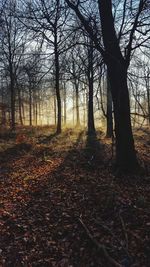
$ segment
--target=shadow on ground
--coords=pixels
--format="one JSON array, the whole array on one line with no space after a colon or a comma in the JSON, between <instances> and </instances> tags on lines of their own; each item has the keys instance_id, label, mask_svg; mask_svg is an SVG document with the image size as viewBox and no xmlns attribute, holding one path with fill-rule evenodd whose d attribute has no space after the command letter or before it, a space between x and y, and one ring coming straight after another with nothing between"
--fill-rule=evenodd
<instances>
[{"instance_id":1,"label":"shadow on ground","mask_svg":"<svg viewBox=\"0 0 150 267\"><path fill-rule=\"evenodd\" d=\"M75 141L70 149L64 153L48 159L48 161L41 160L37 160L37 155L31 162L28 174L32 175L35 168L38 176L34 179L28 180L22 183L23 177L20 172L17 190L16 195L9 199L9 190L7 195L8 200L3 207L1 248L3 261L1 266L14 267L30 266L35 267L55 267L70 266L77 267L108 266L99 252L88 237L78 219L82 218L97 240L107 246L113 244L110 249L111 253L117 258L124 257L124 251L121 250L117 251L118 246L111 235L99 225L93 224L93 218L105 220L106 225L112 229L113 234L120 235L120 220L116 213L122 211L121 216L124 216L124 212L131 210L130 219L125 212L124 222L129 225L132 219L132 223L136 228L137 216L139 225L143 223L143 217L138 215L137 211L127 202L121 203L121 199L113 182L113 178L102 166L104 150L104 146L100 144L96 136L87 136L85 141L85 132L83 131L78 133ZM52 141L55 136L53 135L42 140L47 144ZM63 139L65 135L65 143L69 142L69 134L61 135L57 138ZM139 251L135 251L141 253L141 249L139 246ZM122 192L126 191L124 187ZM31 167L33 163L33 171ZM48 171L44 170L48 167ZM124 239L120 241L123 243ZM138 266L145 266L141 264ZM115 250L113 251L114 244Z\"/></svg>"},{"instance_id":2,"label":"shadow on ground","mask_svg":"<svg viewBox=\"0 0 150 267\"><path fill-rule=\"evenodd\" d=\"M17 144L14 146L5 150L5 151L0 153L0 155L1 163L5 162L8 157L8 160L17 158L17 157L22 155L30 151L31 151L32 147L32 145L30 144L24 143L20 143L22 144Z\"/></svg>"},{"instance_id":3,"label":"shadow on ground","mask_svg":"<svg viewBox=\"0 0 150 267\"><path fill-rule=\"evenodd\" d=\"M38 137L38 144L47 144L51 142L53 138L54 138L59 135L56 134L58 133L53 133L53 134L46 136L42 136L42 135Z\"/></svg>"},{"instance_id":4,"label":"shadow on ground","mask_svg":"<svg viewBox=\"0 0 150 267\"><path fill-rule=\"evenodd\" d=\"M83 185L78 189L79 184L76 181L78 176L77 169L80 167L76 165L82 163L85 153L83 142L83 137L84 131L78 133L76 141L70 151L66 152L66 156L58 168L53 171L40 176L37 181L32 180L34 189L32 191L32 181L30 182L29 191L27 187L22 189L25 193L17 193L11 204L7 204L4 208L5 210L10 205L11 209L3 214L3 228L1 240L1 246L3 259L2 266L12 267L19 266L29 266L36 267L40 266L44 267L49 266L69 266L71 263L74 266L91 266L93 261L98 267L99 261L94 255L96 253L94 247L91 253L91 243L85 238L85 234L77 219L84 210L85 208L85 201L83 197ZM26 149L27 150L31 148L21 145L14 146L11 150L4 151L6 156L14 154ZM44 143L52 140L52 136L44 139ZM39 168L38 163L34 168ZM23 199L24 195L28 198Z\"/></svg>"}]
</instances>

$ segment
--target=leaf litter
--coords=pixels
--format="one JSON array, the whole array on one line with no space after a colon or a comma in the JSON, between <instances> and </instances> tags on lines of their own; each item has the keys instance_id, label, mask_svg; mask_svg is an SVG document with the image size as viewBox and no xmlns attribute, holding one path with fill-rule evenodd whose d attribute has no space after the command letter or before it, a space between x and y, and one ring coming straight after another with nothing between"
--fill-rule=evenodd
<instances>
[{"instance_id":1,"label":"leaf litter","mask_svg":"<svg viewBox=\"0 0 150 267\"><path fill-rule=\"evenodd\" d=\"M136 146L138 153L139 159L146 171L137 175L125 175L117 178L113 173L110 162L111 144L102 133L98 133L100 148L95 152L93 148L87 148L85 131L74 131L70 129L64 131L60 136L56 136L51 128L40 128L32 131L32 141L28 136L29 129L23 128L23 138L19 137L13 138L7 134L7 146L1 149L1 167L0 171L1 187L1 218L0 222L1 234L0 250L1 260L1 266L8 267L60 266L72 267L105 266L140 267L150 267L150 196L149 192L150 186L150 161L148 157L150 150L149 135L142 130L135 132ZM107 255L115 262L107 261ZM1 136L1 144L5 140ZM100 247L104 249L102 252Z\"/></svg>"}]
</instances>

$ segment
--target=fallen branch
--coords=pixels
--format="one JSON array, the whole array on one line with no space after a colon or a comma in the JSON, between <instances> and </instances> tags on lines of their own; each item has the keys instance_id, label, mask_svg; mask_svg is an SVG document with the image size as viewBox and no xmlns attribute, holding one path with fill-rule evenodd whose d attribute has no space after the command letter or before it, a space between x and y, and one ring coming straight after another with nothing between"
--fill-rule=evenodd
<instances>
[{"instance_id":1,"label":"fallen branch","mask_svg":"<svg viewBox=\"0 0 150 267\"><path fill-rule=\"evenodd\" d=\"M98 249L98 250L102 252L104 257L110 265L112 267L112 266L117 267L121 267L123 266L119 263L109 255L106 249L106 247L98 242L94 238L85 224L82 220L83 219L79 218L79 221L84 229L86 233L92 242Z\"/></svg>"}]
</instances>

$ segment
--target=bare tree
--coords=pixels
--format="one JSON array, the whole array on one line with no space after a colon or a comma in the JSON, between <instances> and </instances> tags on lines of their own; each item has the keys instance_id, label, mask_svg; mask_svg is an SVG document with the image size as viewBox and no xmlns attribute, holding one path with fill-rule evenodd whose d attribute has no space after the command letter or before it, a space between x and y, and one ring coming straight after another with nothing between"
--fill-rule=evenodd
<instances>
[{"instance_id":1,"label":"bare tree","mask_svg":"<svg viewBox=\"0 0 150 267\"><path fill-rule=\"evenodd\" d=\"M16 85L17 73L25 48L26 39L26 35L23 31L21 25L15 17L16 7L16 2L14 1L7 1L4 6L2 15L1 20L2 18L1 31L1 50L3 53L2 60L4 69L6 70L7 75L9 78L9 85L11 100L11 128L15 130L15 112L16 90Z\"/></svg>"},{"instance_id":2,"label":"bare tree","mask_svg":"<svg viewBox=\"0 0 150 267\"><path fill-rule=\"evenodd\" d=\"M115 21L113 13L113 6L111 0L100 0L96 1L95 8L99 8L99 19L101 26L101 32L103 40L103 47L99 37L98 24L95 18L95 26L94 28L86 16L87 12L84 12L85 8L88 9L87 4L80 1L72 1L66 0L68 5L76 14L84 26L95 46L102 56L107 66L114 109L115 130L116 140L116 163L118 168L125 170L134 169L138 165L135 151L131 125L129 96L127 81L127 71L129 66L133 49L138 47L148 40L146 38L138 43L134 41L135 33L139 26L141 34L144 34L145 29L143 21L146 16L146 10L148 10L148 1L144 0L136 1L136 5L128 7L128 10L131 10L130 17L131 18L128 32L128 43L124 46L125 50L122 49L123 45L120 40L123 35L126 19L127 1L123 1L124 4L122 8L123 12L121 19L121 22L119 29L118 35L115 28ZM149 33L149 29L145 31Z\"/></svg>"},{"instance_id":3,"label":"bare tree","mask_svg":"<svg viewBox=\"0 0 150 267\"><path fill-rule=\"evenodd\" d=\"M57 104L57 133L60 133L62 128L61 123L61 119L62 115L61 106L60 83L60 55L66 47L66 38L64 38L63 28L64 28L67 15L61 0L51 1L39 0L33 1L35 2L26 1L26 9L27 15L21 14L20 18L25 25L39 36L40 35L42 39L46 42L46 46L50 49L51 53L49 54L54 55L54 65L55 81L55 85Z\"/></svg>"}]
</instances>

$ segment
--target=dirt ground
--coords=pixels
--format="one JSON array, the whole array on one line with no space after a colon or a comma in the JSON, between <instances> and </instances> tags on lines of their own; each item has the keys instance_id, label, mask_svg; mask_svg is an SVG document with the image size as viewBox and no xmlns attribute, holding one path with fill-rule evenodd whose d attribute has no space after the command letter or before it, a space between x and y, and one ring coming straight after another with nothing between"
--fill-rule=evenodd
<instances>
[{"instance_id":1,"label":"dirt ground","mask_svg":"<svg viewBox=\"0 0 150 267\"><path fill-rule=\"evenodd\" d=\"M0 132L0 180L1 184L0 191L1 198L0 243L1 267L8 267L60 267L105 267L109 266L136 267L150 267L150 135L148 129L135 130L134 134L137 153L142 170L138 174L114 175L112 165L113 160L111 140L106 138L103 132L97 131L97 139L91 141L87 138L85 130L78 130L66 129L60 136L56 136L52 127L32 128L19 128L16 133L11 133L7 130Z\"/></svg>"}]
</instances>

